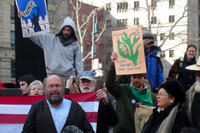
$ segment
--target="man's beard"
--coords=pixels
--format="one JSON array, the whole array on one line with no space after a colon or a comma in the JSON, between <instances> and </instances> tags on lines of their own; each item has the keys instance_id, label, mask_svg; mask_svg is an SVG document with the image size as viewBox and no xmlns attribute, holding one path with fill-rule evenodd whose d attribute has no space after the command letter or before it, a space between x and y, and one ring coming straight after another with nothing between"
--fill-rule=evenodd
<instances>
[{"instance_id":1,"label":"man's beard","mask_svg":"<svg viewBox=\"0 0 200 133\"><path fill-rule=\"evenodd\" d=\"M80 89L82 93L91 92L93 92L95 90L95 86L91 87L87 86L83 86L82 88L80 85ZM86 88L87 88L87 89L86 90Z\"/></svg>"},{"instance_id":2,"label":"man's beard","mask_svg":"<svg viewBox=\"0 0 200 133\"><path fill-rule=\"evenodd\" d=\"M62 35L62 37L61 35L62 39L66 41L70 39L71 37L71 35L67 36Z\"/></svg>"},{"instance_id":3,"label":"man's beard","mask_svg":"<svg viewBox=\"0 0 200 133\"><path fill-rule=\"evenodd\" d=\"M56 91L51 93L49 94L51 95L47 95L47 100L52 104L60 104L62 102L64 93L61 93L60 95L60 93ZM58 94L58 95L59 96L55 97L50 96L54 94Z\"/></svg>"},{"instance_id":4,"label":"man's beard","mask_svg":"<svg viewBox=\"0 0 200 133\"><path fill-rule=\"evenodd\" d=\"M66 41L68 41L70 39L74 39L75 38L72 32L70 35L65 35L65 37L62 33L61 35L62 39Z\"/></svg>"}]
</instances>

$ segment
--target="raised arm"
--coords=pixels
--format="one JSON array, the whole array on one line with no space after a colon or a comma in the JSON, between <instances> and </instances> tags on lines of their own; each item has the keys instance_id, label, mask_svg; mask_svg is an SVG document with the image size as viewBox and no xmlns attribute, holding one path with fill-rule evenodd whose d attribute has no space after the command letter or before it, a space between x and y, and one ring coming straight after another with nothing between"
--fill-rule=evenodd
<instances>
[{"instance_id":1,"label":"raised arm","mask_svg":"<svg viewBox=\"0 0 200 133\"><path fill-rule=\"evenodd\" d=\"M116 98L118 98L120 96L121 92L121 88L119 83L117 82L116 81L116 74L115 69L115 65L114 63L116 59L117 61L117 54L116 52L112 52L111 59L112 63L108 72L107 75L105 83L105 85L109 92Z\"/></svg>"}]
</instances>

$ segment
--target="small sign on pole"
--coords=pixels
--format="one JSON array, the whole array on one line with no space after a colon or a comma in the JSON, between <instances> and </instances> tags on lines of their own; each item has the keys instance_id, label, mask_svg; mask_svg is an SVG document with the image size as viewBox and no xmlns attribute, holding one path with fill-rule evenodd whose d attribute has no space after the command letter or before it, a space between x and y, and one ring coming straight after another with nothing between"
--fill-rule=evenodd
<instances>
[{"instance_id":1,"label":"small sign on pole","mask_svg":"<svg viewBox=\"0 0 200 133\"><path fill-rule=\"evenodd\" d=\"M140 27L136 27L134 28L121 30L115 31L112 32L113 44L113 49L118 55L117 59L115 62L116 74L119 75L127 75L141 73L146 73L146 67L145 58L143 41L142 34L142 28Z\"/></svg>"}]
</instances>

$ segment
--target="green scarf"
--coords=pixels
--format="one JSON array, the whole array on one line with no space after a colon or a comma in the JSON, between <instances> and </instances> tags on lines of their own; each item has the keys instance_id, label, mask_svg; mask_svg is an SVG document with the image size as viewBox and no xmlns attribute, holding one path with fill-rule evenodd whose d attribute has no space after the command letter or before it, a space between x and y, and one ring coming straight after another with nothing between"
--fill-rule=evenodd
<instances>
[{"instance_id":1,"label":"green scarf","mask_svg":"<svg viewBox=\"0 0 200 133\"><path fill-rule=\"evenodd\" d=\"M140 102L144 105L151 106L153 106L153 102L152 95L149 89L148 88L143 90L139 90L133 87L134 86L130 83L129 87L130 87L133 94L139 102Z\"/></svg>"}]
</instances>

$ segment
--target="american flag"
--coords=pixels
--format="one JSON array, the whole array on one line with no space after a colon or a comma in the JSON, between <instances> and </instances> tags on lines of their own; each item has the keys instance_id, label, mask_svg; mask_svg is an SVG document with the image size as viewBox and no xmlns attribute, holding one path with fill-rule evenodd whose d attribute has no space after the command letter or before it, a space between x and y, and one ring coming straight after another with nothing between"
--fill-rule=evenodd
<instances>
[{"instance_id":1,"label":"american flag","mask_svg":"<svg viewBox=\"0 0 200 133\"><path fill-rule=\"evenodd\" d=\"M32 103L36 101L45 99L45 96L0 96L0 132L3 133L21 133L22 129L28 113L30 109ZM96 98L96 92L93 92L89 93L83 93L75 94L65 95L65 98L69 98L79 103L86 113L87 116L94 130L95 131L96 131L97 123L97 115L99 104L98 100Z\"/></svg>"}]
</instances>

